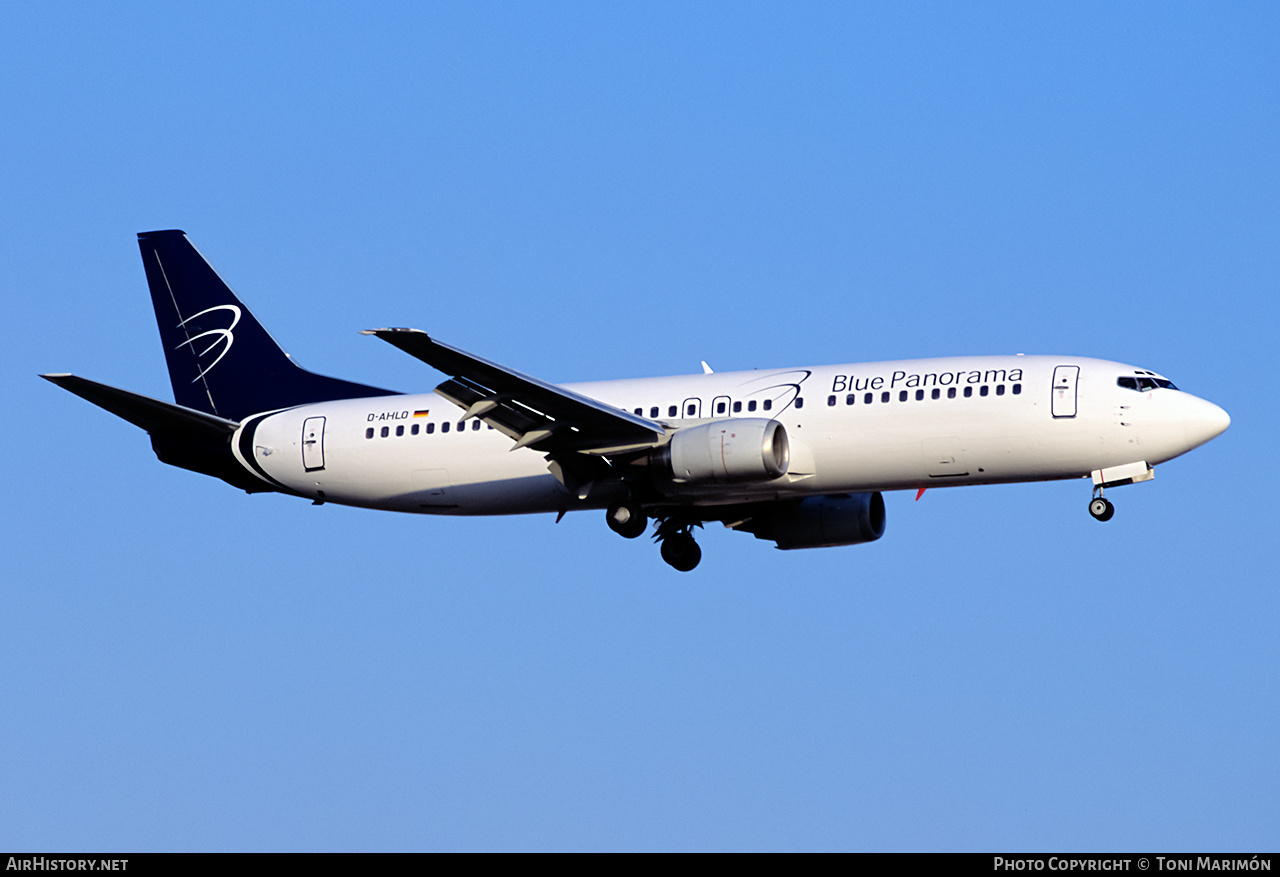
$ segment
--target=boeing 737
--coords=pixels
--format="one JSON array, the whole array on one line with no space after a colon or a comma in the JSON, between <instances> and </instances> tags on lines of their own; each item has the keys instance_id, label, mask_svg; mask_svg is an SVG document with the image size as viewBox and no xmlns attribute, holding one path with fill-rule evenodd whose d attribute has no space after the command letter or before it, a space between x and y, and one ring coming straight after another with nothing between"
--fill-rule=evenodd
<instances>
[{"instance_id":1,"label":"boeing 737","mask_svg":"<svg viewBox=\"0 0 1280 877\"><path fill-rule=\"evenodd\" d=\"M664 560L677 570L692 571L702 557L692 529L713 520L789 549L850 545L878 540L885 531L884 491L1066 479L1091 479L1090 514L1103 522L1115 513L1107 488L1153 479L1153 468L1221 435L1231 422L1224 409L1180 390L1161 374L1124 363L1072 356L974 356L716 373L704 364L702 374L557 385L539 380L404 327L367 330L447 376L430 394L405 394L314 374L295 365L180 230L142 232L139 241L176 405L64 373L41 376L147 431L160 461L221 479L250 493L274 491L322 502L421 514L492 515L604 510L608 526L623 537L637 538L652 526Z\"/></svg>"}]
</instances>

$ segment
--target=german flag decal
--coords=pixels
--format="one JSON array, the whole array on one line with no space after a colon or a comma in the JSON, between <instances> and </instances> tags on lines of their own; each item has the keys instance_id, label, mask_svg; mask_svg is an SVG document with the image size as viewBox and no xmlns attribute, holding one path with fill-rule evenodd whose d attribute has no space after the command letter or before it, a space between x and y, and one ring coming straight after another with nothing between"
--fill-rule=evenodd
<instances>
[{"instance_id":1,"label":"german flag decal","mask_svg":"<svg viewBox=\"0 0 1280 877\"><path fill-rule=\"evenodd\" d=\"M414 418L425 417L429 416L429 410L415 410L414 414Z\"/></svg>"}]
</instances>

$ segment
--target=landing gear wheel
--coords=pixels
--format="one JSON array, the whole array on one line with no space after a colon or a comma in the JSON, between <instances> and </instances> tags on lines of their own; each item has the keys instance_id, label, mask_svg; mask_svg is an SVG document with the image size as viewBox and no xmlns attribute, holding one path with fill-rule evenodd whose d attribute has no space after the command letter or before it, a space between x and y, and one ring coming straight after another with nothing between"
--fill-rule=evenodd
<instances>
[{"instance_id":1,"label":"landing gear wheel","mask_svg":"<svg viewBox=\"0 0 1280 877\"><path fill-rule=\"evenodd\" d=\"M630 502L620 502L610 506L606 513L606 521L612 530L625 538L631 539L636 538L644 533L648 525L648 519L638 505Z\"/></svg>"},{"instance_id":2,"label":"landing gear wheel","mask_svg":"<svg viewBox=\"0 0 1280 877\"><path fill-rule=\"evenodd\" d=\"M687 534L678 534L663 540L660 551L663 560L678 571L687 572L692 571L699 563L701 559L701 550L693 538Z\"/></svg>"},{"instance_id":3,"label":"landing gear wheel","mask_svg":"<svg viewBox=\"0 0 1280 877\"><path fill-rule=\"evenodd\" d=\"M1110 520L1113 516L1115 512L1114 504L1102 497L1097 497L1092 499L1089 505L1089 513L1096 519L1104 522Z\"/></svg>"}]
</instances>

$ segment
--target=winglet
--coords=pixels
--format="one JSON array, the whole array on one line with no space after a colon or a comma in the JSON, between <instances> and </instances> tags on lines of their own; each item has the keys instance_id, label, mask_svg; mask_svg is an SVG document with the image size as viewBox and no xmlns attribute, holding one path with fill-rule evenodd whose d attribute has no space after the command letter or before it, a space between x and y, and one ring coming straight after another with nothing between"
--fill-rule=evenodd
<instances>
[{"instance_id":1,"label":"winglet","mask_svg":"<svg viewBox=\"0 0 1280 877\"><path fill-rule=\"evenodd\" d=\"M708 364L704 359L701 364L704 374L710 374L714 373L712 368Z\"/></svg>"}]
</instances>

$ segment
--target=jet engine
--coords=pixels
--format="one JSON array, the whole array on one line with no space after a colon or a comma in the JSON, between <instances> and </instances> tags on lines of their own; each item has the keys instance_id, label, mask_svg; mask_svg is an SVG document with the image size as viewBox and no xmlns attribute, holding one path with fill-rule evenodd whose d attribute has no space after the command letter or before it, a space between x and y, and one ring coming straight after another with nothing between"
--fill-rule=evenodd
<instances>
[{"instance_id":1,"label":"jet engine","mask_svg":"<svg viewBox=\"0 0 1280 877\"><path fill-rule=\"evenodd\" d=\"M717 421L676 431L668 443L651 452L650 463L657 481L677 485L719 484L768 480L786 475L790 459L789 443L785 429L778 421L761 418L738 418Z\"/></svg>"},{"instance_id":2,"label":"jet engine","mask_svg":"<svg viewBox=\"0 0 1280 877\"><path fill-rule=\"evenodd\" d=\"M797 501L775 503L736 528L753 533L757 538L775 541L779 549L819 548L863 543L878 540L884 534L886 517L884 503L880 492L808 497Z\"/></svg>"}]
</instances>

